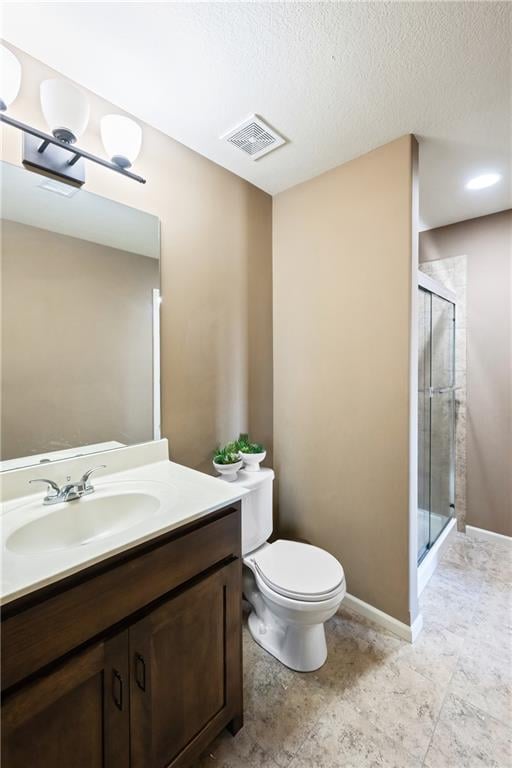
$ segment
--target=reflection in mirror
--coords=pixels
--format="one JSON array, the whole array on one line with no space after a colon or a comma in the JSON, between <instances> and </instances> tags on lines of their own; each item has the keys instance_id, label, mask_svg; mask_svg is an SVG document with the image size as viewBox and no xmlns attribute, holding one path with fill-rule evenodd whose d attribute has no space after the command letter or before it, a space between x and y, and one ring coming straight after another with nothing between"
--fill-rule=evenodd
<instances>
[{"instance_id":1,"label":"reflection in mirror","mask_svg":"<svg viewBox=\"0 0 512 768\"><path fill-rule=\"evenodd\" d=\"M159 242L159 219L149 214L35 174L16 166L1 162L1 327L2 331L1 390L1 470L147 441L159 436L159 389L158 350Z\"/></svg>"}]
</instances>

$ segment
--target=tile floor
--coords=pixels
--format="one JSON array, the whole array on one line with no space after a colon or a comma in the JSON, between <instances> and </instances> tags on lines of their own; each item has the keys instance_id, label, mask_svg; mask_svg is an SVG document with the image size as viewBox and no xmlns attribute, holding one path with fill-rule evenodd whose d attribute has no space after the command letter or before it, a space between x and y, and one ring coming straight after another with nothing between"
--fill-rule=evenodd
<instances>
[{"instance_id":1,"label":"tile floor","mask_svg":"<svg viewBox=\"0 0 512 768\"><path fill-rule=\"evenodd\" d=\"M257 646L244 628L245 706L245 726L234 739L225 732L209 747L196 768L417 768L512 768L512 551L506 544L479 542L457 533L437 570L421 598L425 627L417 643L412 646L344 609L326 625L329 656L323 668L315 673L301 674L290 671Z\"/></svg>"}]
</instances>

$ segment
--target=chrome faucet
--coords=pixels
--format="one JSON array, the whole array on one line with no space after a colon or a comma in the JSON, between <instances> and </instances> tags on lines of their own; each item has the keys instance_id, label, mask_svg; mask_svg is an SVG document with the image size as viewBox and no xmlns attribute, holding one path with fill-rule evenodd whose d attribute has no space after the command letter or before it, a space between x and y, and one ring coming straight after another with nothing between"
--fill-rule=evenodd
<instances>
[{"instance_id":1,"label":"chrome faucet","mask_svg":"<svg viewBox=\"0 0 512 768\"><path fill-rule=\"evenodd\" d=\"M89 479L92 473L100 469L106 468L106 465L100 465L85 472L78 482L69 482L71 478L67 478L68 482L60 488L57 483L52 480L41 478L37 478L29 481L29 483L34 483L41 482L47 484L47 494L43 501L43 505L49 505L76 500L81 498L82 496L91 494L95 490ZM50 493L50 489L53 489L54 493Z\"/></svg>"}]
</instances>

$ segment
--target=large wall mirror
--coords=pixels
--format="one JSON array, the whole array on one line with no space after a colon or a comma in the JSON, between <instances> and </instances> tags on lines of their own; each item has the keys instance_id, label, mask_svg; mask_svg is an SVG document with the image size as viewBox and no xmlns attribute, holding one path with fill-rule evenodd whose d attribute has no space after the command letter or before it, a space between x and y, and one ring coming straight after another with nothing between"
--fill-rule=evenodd
<instances>
[{"instance_id":1,"label":"large wall mirror","mask_svg":"<svg viewBox=\"0 0 512 768\"><path fill-rule=\"evenodd\" d=\"M4 470L144 442L159 437L160 405L159 378L159 220L154 216L91 193L65 185L3 162L1 166L1 404L0 469Z\"/></svg>"}]
</instances>

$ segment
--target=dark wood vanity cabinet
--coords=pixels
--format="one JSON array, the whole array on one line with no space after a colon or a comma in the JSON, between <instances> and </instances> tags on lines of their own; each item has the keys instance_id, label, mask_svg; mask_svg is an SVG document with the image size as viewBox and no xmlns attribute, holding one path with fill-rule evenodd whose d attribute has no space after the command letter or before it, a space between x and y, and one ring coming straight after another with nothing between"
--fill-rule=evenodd
<instances>
[{"instance_id":1,"label":"dark wood vanity cabinet","mask_svg":"<svg viewBox=\"0 0 512 768\"><path fill-rule=\"evenodd\" d=\"M12 768L44 768L66 766L77 768L121 768L129 765L129 704L123 700L121 680L128 681L127 632L110 639L102 641L75 655L51 672L23 686L14 694L6 699L2 707L2 766Z\"/></svg>"},{"instance_id":2,"label":"dark wood vanity cabinet","mask_svg":"<svg viewBox=\"0 0 512 768\"><path fill-rule=\"evenodd\" d=\"M11 611L2 621L4 682L15 681L5 692L2 707L2 768L148 768L184 768L191 765L205 747L227 725L235 733L242 723L241 594L240 525L239 507L220 511L205 521L115 561L111 567L50 595L41 602L30 601L18 611ZM115 594L96 592L95 615L81 599L101 586L101 578L114 570L120 590L147 593L125 579L133 570L134 559L146 558L146 579L153 584L148 593L162 593L161 569L173 568L171 557L186 550L194 564L197 560L203 547L203 569L143 605L119 622L111 622L109 607ZM94 631L98 621L109 624L104 631L62 654L62 632L67 628L74 600L81 600L72 618ZM43 652L28 633L30 625L38 632L45 609L48 621L42 642L46 648ZM52 634L59 638L57 655L52 654ZM36 668L41 655L49 660L48 666ZM24 663L28 673L25 678L21 671ZM18 632L18 649L13 643Z\"/></svg>"},{"instance_id":3,"label":"dark wood vanity cabinet","mask_svg":"<svg viewBox=\"0 0 512 768\"><path fill-rule=\"evenodd\" d=\"M184 763L174 761L205 728L208 733L207 743L222 729L227 706L237 700L240 663L239 635L236 625L239 620L239 563L231 563L202 580L179 595L163 604L130 628L130 658L133 665L130 693L131 727L131 768L153 768Z\"/></svg>"}]
</instances>

